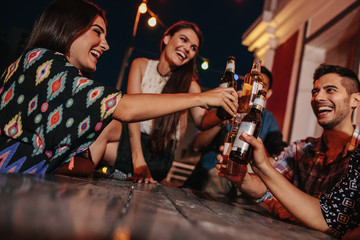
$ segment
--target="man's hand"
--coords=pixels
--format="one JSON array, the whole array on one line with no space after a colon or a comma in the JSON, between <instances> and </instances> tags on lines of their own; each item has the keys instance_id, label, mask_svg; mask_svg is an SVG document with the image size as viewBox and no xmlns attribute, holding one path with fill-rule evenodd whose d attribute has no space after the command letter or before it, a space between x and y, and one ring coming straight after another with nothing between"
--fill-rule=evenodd
<instances>
[{"instance_id":1,"label":"man's hand","mask_svg":"<svg viewBox=\"0 0 360 240\"><path fill-rule=\"evenodd\" d=\"M240 185L243 180L245 175L247 172L247 167L248 166L239 164L240 170L240 174L235 176L229 175L227 169L227 164L223 162L223 156L219 154L218 156L217 154L217 159L219 163L216 164L216 168L221 171L219 171L218 175L221 177L223 177L232 182L238 185ZM223 145L218 149L221 151L223 151L224 147ZM231 161L229 158L227 161Z\"/></svg>"},{"instance_id":2,"label":"man's hand","mask_svg":"<svg viewBox=\"0 0 360 240\"><path fill-rule=\"evenodd\" d=\"M218 164L216 164L216 169L220 170L219 175L220 177L224 177L228 180L234 183L235 186L243 193L247 194L249 197L257 199L262 197L266 192L267 188L263 182L261 180L256 174L250 173L247 170L247 165L240 165L241 169L239 175L235 176L229 176L226 172L225 168L221 165L225 165L223 163L223 158L221 154L217 155ZM221 146L219 150L223 152L223 146ZM250 136L256 141L259 141L254 138L255 137ZM261 145L261 141L259 144ZM261 155L261 150L260 153ZM227 160L230 161L232 160Z\"/></svg>"}]
</instances>

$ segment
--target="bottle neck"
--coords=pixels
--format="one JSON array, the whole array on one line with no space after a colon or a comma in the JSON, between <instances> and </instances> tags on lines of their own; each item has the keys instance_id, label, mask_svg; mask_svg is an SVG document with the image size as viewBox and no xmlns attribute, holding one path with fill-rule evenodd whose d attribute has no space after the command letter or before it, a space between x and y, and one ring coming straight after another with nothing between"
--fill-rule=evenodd
<instances>
[{"instance_id":1,"label":"bottle neck","mask_svg":"<svg viewBox=\"0 0 360 240\"><path fill-rule=\"evenodd\" d=\"M232 125L231 132L237 132L243 116L240 114L236 114L236 116L233 121Z\"/></svg>"},{"instance_id":2,"label":"bottle neck","mask_svg":"<svg viewBox=\"0 0 360 240\"><path fill-rule=\"evenodd\" d=\"M261 60L256 58L257 59L254 59L253 65L251 71L251 72L256 73L261 73Z\"/></svg>"},{"instance_id":3,"label":"bottle neck","mask_svg":"<svg viewBox=\"0 0 360 240\"><path fill-rule=\"evenodd\" d=\"M226 75L226 71L227 72L235 73L235 62L233 60L229 60L231 61L228 61L226 67L224 75L225 73Z\"/></svg>"}]
</instances>

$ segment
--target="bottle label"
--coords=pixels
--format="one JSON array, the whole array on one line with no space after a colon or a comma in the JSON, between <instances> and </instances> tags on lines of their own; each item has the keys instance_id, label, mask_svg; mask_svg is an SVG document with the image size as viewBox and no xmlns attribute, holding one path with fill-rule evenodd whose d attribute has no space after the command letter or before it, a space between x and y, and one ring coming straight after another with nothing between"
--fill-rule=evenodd
<instances>
[{"instance_id":1,"label":"bottle label","mask_svg":"<svg viewBox=\"0 0 360 240\"><path fill-rule=\"evenodd\" d=\"M235 66L234 62L229 62L226 67L226 71L235 72Z\"/></svg>"},{"instance_id":2,"label":"bottle label","mask_svg":"<svg viewBox=\"0 0 360 240\"><path fill-rule=\"evenodd\" d=\"M250 100L249 104L250 106L254 104L253 103L259 90L261 90L263 88L263 84L257 83L259 82L254 82L252 89L251 97Z\"/></svg>"},{"instance_id":3,"label":"bottle label","mask_svg":"<svg viewBox=\"0 0 360 240\"><path fill-rule=\"evenodd\" d=\"M262 110L263 105L264 107L264 102L265 102L263 98L256 98L254 101L253 105L260 105L261 107L260 111L261 110ZM258 106L257 108L259 109Z\"/></svg>"},{"instance_id":4,"label":"bottle label","mask_svg":"<svg viewBox=\"0 0 360 240\"><path fill-rule=\"evenodd\" d=\"M242 152L248 150L249 146L249 144L240 139L242 132L246 132L247 134L252 135L254 134L256 128L256 124L252 122L242 122L240 126L239 130L236 136L234 143L232 147L232 151L236 151L241 148Z\"/></svg>"},{"instance_id":5,"label":"bottle label","mask_svg":"<svg viewBox=\"0 0 360 240\"><path fill-rule=\"evenodd\" d=\"M225 142L224 145L223 155L229 155L231 150L232 144L233 143Z\"/></svg>"}]
</instances>

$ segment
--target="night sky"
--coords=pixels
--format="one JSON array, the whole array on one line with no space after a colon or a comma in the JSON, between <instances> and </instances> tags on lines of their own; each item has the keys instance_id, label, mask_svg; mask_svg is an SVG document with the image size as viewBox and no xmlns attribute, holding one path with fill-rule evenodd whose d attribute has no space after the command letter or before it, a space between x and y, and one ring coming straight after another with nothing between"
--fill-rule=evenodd
<instances>
[{"instance_id":1,"label":"night sky","mask_svg":"<svg viewBox=\"0 0 360 240\"><path fill-rule=\"evenodd\" d=\"M263 7L263 0L148 0L148 6L160 19L167 27L180 20L192 21L197 24L204 34L204 42L200 49L199 55L208 59L210 66L206 72L200 68L201 60L198 56L197 60L201 85L207 88L217 87L226 65L227 56L231 55L236 57L236 72L241 75L245 74L251 66L253 59L253 53L248 52L247 48L241 45L241 37L243 33L261 14ZM93 79L110 86L115 86L117 81L126 47L130 42L138 5L143 1L140 0L93 0L99 6L106 10L108 22L108 34L107 39L111 50L102 55L98 62L97 71L93 74ZM3 26L0 32L0 50L3 56L0 62L1 71L18 55L21 44L32 27L35 20L51 0L40 0L34 1L21 0L17 1L7 1L1 5L2 12L0 19ZM140 18L133 51L129 63L136 57L159 58L159 44L163 33L166 29L159 25L155 28L149 28L146 22L149 17L147 13ZM127 71L121 89L126 92Z\"/></svg>"}]
</instances>

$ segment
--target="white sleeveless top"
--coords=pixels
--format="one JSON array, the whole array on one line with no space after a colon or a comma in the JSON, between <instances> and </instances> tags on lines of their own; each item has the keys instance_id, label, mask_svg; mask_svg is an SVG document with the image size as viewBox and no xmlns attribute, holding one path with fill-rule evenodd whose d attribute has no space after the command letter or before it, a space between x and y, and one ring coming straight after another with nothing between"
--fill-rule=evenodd
<instances>
[{"instance_id":1,"label":"white sleeveless top","mask_svg":"<svg viewBox=\"0 0 360 240\"><path fill-rule=\"evenodd\" d=\"M144 93L156 93L160 94L168 80L169 80L170 76L161 76L158 72L157 68L159 61L157 60L148 60L148 63L145 72L144 76L141 83L141 92ZM140 130L142 133L151 134L151 133L153 126L153 121L152 119L140 122ZM176 140L180 140L180 121L179 123L176 132L176 137L175 135Z\"/></svg>"}]
</instances>

